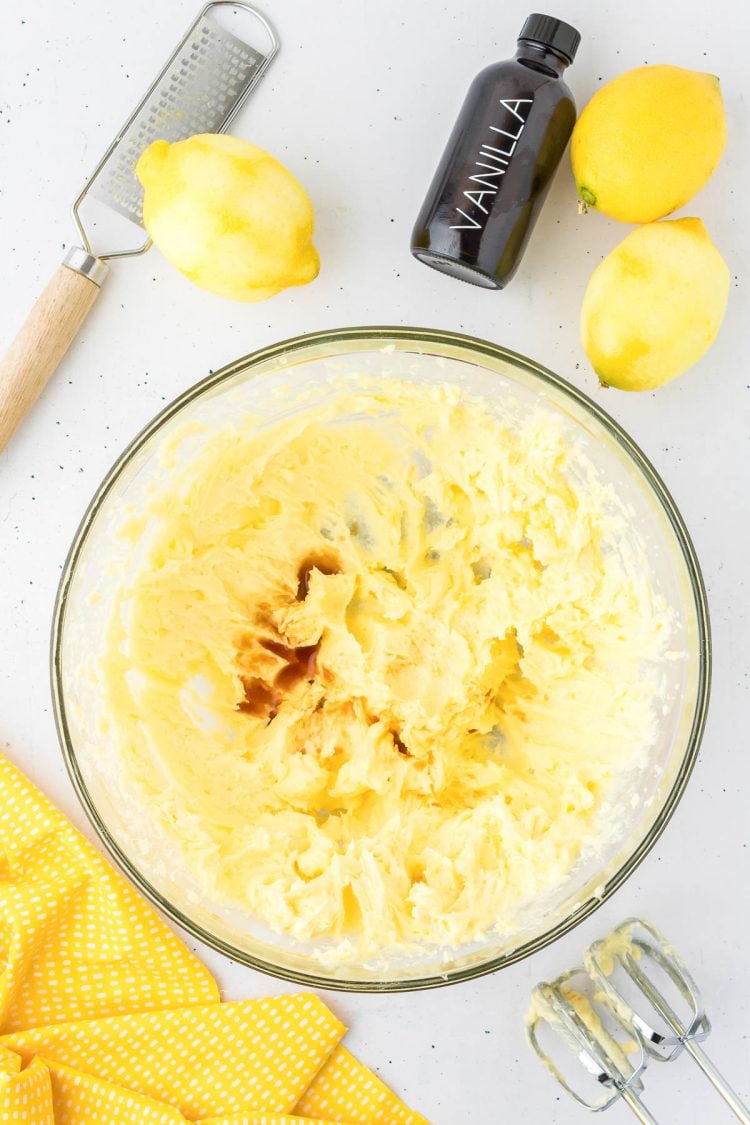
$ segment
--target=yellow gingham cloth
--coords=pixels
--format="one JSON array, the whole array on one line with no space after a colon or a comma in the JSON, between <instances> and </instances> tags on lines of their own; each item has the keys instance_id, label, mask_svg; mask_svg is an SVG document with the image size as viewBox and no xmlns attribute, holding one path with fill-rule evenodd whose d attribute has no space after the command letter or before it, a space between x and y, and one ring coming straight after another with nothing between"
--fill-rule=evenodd
<instances>
[{"instance_id":1,"label":"yellow gingham cloth","mask_svg":"<svg viewBox=\"0 0 750 1125\"><path fill-rule=\"evenodd\" d=\"M222 1003L212 977L137 893L22 774L0 754L0 1125L185 1125L186 1121L215 1125L428 1125L340 1044L346 1028L314 994Z\"/></svg>"}]
</instances>

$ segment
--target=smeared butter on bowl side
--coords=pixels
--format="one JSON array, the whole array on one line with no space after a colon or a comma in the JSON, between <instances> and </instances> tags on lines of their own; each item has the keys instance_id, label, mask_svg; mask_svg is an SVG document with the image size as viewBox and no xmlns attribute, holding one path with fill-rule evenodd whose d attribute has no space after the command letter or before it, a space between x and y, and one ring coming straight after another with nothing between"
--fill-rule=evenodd
<instances>
[{"instance_id":1,"label":"smeared butter on bowl side","mask_svg":"<svg viewBox=\"0 0 750 1125\"><path fill-rule=\"evenodd\" d=\"M107 736L158 831L177 847L208 901L240 907L280 934L325 944L328 963L346 963L430 943L453 948L511 928L520 909L561 883L602 832L600 813L609 793L654 741L661 665L668 650L672 611L649 584L647 560L623 505L558 418L542 410L517 417L449 383L428 388L399 379L349 381L338 394L261 428L245 417L214 434L122 532L148 543L140 566L119 592L101 669Z\"/></svg>"}]
</instances>

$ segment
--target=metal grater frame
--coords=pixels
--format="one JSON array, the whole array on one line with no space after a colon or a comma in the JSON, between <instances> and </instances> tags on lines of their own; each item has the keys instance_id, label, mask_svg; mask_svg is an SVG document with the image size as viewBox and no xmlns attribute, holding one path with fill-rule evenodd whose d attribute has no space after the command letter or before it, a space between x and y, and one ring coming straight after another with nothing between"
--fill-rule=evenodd
<instances>
[{"instance_id":1,"label":"metal grater frame","mask_svg":"<svg viewBox=\"0 0 750 1125\"><path fill-rule=\"evenodd\" d=\"M200 132L218 133L226 131L279 49L279 40L270 24L258 10L241 0L210 0L199 13L141 101L116 135L73 205L73 217L87 255L94 254L80 215L81 206L89 194L136 225L143 227L143 189L135 174L135 163L148 145L159 138L173 143ZM254 16L268 37L269 49L265 55L222 27L211 16L212 10L219 8L239 9ZM99 262L142 254L151 246L149 237L135 249L111 250L97 255Z\"/></svg>"}]
</instances>

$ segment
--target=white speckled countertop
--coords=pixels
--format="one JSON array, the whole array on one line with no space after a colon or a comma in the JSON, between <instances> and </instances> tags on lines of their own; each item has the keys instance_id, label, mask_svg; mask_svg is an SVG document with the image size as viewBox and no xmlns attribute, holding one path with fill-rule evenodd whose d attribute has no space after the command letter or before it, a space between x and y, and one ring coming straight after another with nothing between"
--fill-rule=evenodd
<instances>
[{"instance_id":1,"label":"white speckled countertop","mask_svg":"<svg viewBox=\"0 0 750 1125\"><path fill-rule=\"evenodd\" d=\"M41 401L0 460L0 735L9 755L89 836L93 835L68 782L55 735L48 692L48 632L59 571L78 521L104 471L137 430L177 392L238 355L305 331L351 324L408 324L462 330L535 357L593 396L629 430L667 481L693 535L711 599L715 657L712 705L700 759L685 797L661 840L631 880L585 924L539 955L488 978L432 992L394 996L326 995L333 1009L352 1027L347 1044L435 1125L571 1124L587 1116L560 1093L525 1047L521 1021L532 985L576 962L584 946L629 914L641 913L661 926L683 952L705 994L714 1026L709 1047L745 1099L750 1097L750 987L747 932L750 921L750 511L750 361L743 266L749 259L746 49L750 12L744 3L568 1L551 9L580 28L583 43L568 77L580 107L603 80L642 62L669 62L720 74L729 118L729 144L719 172L683 213L702 217L734 275L729 310L719 341L694 370L657 393L630 397L598 388L580 349L577 327L580 300L589 272L627 229L598 215L579 218L567 162L562 167L519 273L505 293L486 292L448 279L413 262L407 249L411 225L469 80L489 61L510 55L528 4L476 0L469 6L436 1L265 0L283 41L283 50L233 130L275 152L302 180L315 202L322 273L313 285L258 305L233 305L191 287L156 253L115 265L98 307ZM1 5L0 164L0 347L4 347L74 236L67 209L87 174L194 14L189 0L69 0ZM670 1067L651 1067L647 1102L659 1121L717 1125L732 1118L685 1057ZM293 989L198 948L231 998ZM631 1119L624 1105L609 1112L612 1123Z\"/></svg>"}]
</instances>

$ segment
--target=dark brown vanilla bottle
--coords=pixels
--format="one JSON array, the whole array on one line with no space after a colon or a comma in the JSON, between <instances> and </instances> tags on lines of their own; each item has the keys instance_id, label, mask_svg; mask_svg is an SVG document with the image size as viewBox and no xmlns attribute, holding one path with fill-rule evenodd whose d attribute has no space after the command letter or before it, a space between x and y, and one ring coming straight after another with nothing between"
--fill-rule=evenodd
<instances>
[{"instance_id":1,"label":"dark brown vanilla bottle","mask_svg":"<svg viewBox=\"0 0 750 1125\"><path fill-rule=\"evenodd\" d=\"M502 289L514 275L576 121L574 98L560 76L573 59L581 37L572 26L549 16L534 14L527 19L519 37L515 58L488 66L473 81L413 231L411 249L415 257L437 270L486 288Z\"/></svg>"}]
</instances>

